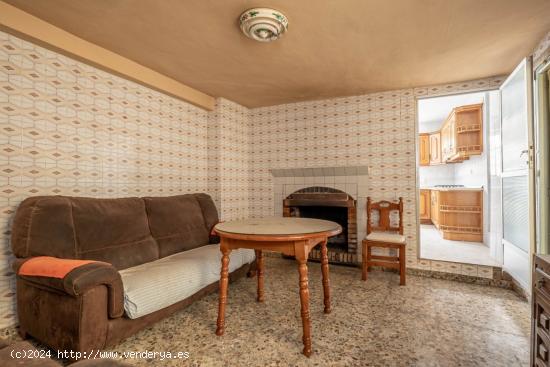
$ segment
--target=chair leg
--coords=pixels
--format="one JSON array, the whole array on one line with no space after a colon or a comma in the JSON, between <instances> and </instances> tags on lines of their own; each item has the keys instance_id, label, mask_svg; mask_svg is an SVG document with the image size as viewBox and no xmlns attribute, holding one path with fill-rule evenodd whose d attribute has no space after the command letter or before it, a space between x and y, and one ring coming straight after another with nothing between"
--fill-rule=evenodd
<instances>
[{"instance_id":1,"label":"chair leg","mask_svg":"<svg viewBox=\"0 0 550 367\"><path fill-rule=\"evenodd\" d=\"M406 255L405 246L401 246L399 249L399 255L400 275L400 285L406 285Z\"/></svg>"},{"instance_id":2,"label":"chair leg","mask_svg":"<svg viewBox=\"0 0 550 367\"><path fill-rule=\"evenodd\" d=\"M372 259L372 246L367 246L367 264L366 271L369 272L370 270L370 266L369 266Z\"/></svg>"},{"instance_id":3,"label":"chair leg","mask_svg":"<svg viewBox=\"0 0 550 367\"><path fill-rule=\"evenodd\" d=\"M362 280L365 281L367 280L367 246L365 242L363 242L362 245Z\"/></svg>"}]
</instances>

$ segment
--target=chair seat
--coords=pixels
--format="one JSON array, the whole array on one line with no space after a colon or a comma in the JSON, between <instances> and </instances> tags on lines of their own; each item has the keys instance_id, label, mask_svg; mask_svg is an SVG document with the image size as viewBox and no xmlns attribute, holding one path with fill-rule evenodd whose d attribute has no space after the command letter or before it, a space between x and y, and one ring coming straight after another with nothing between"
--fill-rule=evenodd
<instances>
[{"instance_id":1,"label":"chair seat","mask_svg":"<svg viewBox=\"0 0 550 367\"><path fill-rule=\"evenodd\" d=\"M405 242L405 236L396 233L384 232L372 232L366 236L366 240L373 241L404 244Z\"/></svg>"}]
</instances>

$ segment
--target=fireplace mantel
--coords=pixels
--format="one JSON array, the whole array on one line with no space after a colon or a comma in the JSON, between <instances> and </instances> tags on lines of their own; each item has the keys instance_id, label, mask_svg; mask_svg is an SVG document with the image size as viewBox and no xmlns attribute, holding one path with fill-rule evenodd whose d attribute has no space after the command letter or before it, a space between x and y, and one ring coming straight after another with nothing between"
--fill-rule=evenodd
<instances>
[{"instance_id":1,"label":"fireplace mantel","mask_svg":"<svg viewBox=\"0 0 550 367\"><path fill-rule=\"evenodd\" d=\"M346 193L294 193L284 200L284 206L316 206L323 205L321 206L340 207L351 207L355 206L352 197Z\"/></svg>"},{"instance_id":2,"label":"fireplace mantel","mask_svg":"<svg viewBox=\"0 0 550 367\"><path fill-rule=\"evenodd\" d=\"M345 166L343 167L325 167L303 168L274 169L270 169L270 173L275 177L311 177L334 176L368 176L370 171L370 166Z\"/></svg>"}]
</instances>

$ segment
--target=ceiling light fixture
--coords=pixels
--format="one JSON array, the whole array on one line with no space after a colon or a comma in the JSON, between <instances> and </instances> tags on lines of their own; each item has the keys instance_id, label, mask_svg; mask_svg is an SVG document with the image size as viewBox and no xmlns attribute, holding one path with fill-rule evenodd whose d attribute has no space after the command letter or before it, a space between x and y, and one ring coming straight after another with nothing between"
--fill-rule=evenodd
<instances>
[{"instance_id":1,"label":"ceiling light fixture","mask_svg":"<svg viewBox=\"0 0 550 367\"><path fill-rule=\"evenodd\" d=\"M240 15L239 20L241 29L246 36L255 40L262 42L269 42L279 39L288 29L288 18L280 12L276 10L268 8L253 8L247 10Z\"/></svg>"}]
</instances>

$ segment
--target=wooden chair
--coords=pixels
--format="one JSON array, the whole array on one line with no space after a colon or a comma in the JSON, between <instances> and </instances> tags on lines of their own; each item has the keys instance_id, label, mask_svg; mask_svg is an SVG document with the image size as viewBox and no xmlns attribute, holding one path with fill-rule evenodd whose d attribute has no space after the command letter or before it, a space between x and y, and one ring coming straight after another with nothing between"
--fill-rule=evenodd
<instances>
[{"instance_id":1,"label":"wooden chair","mask_svg":"<svg viewBox=\"0 0 550 367\"><path fill-rule=\"evenodd\" d=\"M367 199L367 236L362 242L362 280L367 280L367 275L370 266L378 266L398 269L400 276L400 285L406 285L406 280L405 276L406 270L406 253L405 255L406 243L405 238L403 235L403 199L400 197L398 202L381 201L373 204L369 196ZM398 256L388 256L372 255L372 247L383 248L393 248L398 249ZM399 226L393 226L390 219L390 215L393 210L399 212ZM379 220L377 225L372 223L372 211L378 211L379 215Z\"/></svg>"}]
</instances>

